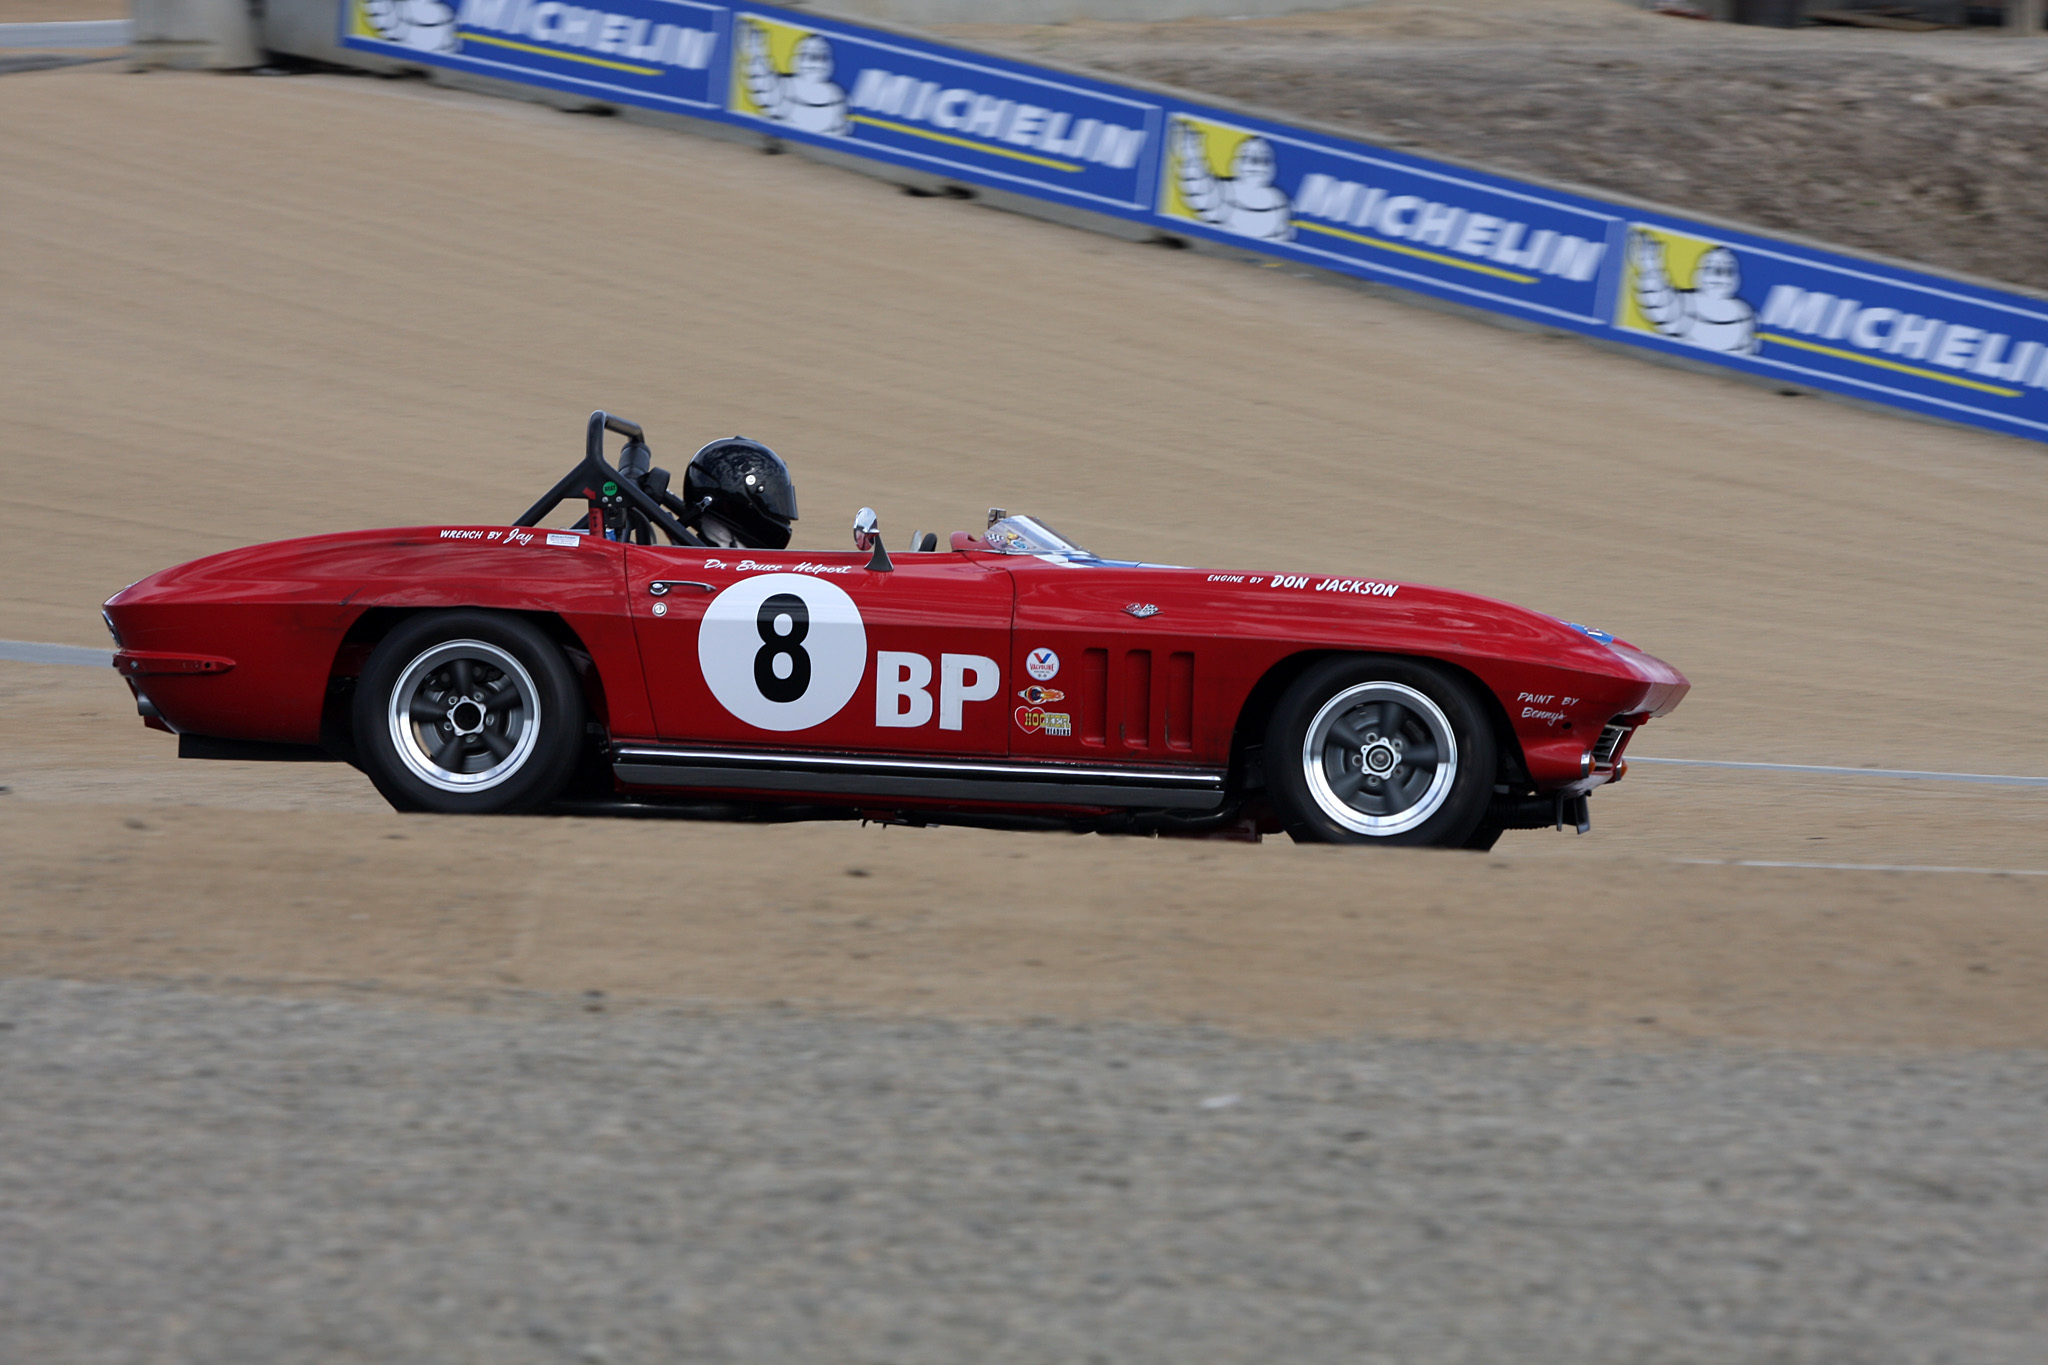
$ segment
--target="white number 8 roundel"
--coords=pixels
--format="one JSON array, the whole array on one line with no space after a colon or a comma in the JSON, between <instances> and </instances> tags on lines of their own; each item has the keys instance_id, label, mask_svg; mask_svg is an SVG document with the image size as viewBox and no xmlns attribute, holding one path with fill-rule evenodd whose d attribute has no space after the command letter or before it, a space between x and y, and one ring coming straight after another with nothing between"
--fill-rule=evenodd
<instances>
[{"instance_id":1,"label":"white number 8 roundel","mask_svg":"<svg viewBox=\"0 0 2048 1365\"><path fill-rule=\"evenodd\" d=\"M722 591L707 607L699 632L698 651L701 671L713 695L732 714L749 725L771 731L797 731L817 726L835 716L857 692L865 671L867 647L864 627L854 600L836 584L805 574L773 573L745 578Z\"/></svg>"}]
</instances>

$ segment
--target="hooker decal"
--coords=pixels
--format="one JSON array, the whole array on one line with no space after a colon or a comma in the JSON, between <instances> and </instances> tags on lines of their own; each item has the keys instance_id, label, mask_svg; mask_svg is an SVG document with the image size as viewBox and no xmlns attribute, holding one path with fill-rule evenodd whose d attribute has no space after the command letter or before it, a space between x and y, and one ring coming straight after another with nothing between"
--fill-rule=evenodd
<instances>
[{"instance_id":1,"label":"hooker decal","mask_svg":"<svg viewBox=\"0 0 2048 1365\"><path fill-rule=\"evenodd\" d=\"M1015 709L1013 714L1019 727L1028 733L1042 732L1048 735L1063 737L1071 736L1071 713L1047 712L1036 706L1023 706Z\"/></svg>"}]
</instances>

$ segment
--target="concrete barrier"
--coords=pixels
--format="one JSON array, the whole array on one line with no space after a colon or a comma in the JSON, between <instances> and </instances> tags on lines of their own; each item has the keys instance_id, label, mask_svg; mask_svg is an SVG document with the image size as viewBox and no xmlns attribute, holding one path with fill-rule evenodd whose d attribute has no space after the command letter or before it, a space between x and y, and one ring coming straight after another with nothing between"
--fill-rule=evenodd
<instances>
[{"instance_id":1,"label":"concrete barrier","mask_svg":"<svg viewBox=\"0 0 2048 1365\"><path fill-rule=\"evenodd\" d=\"M240 69L262 65L264 45L257 18L248 0L132 0L133 23L132 54L138 66L180 69Z\"/></svg>"},{"instance_id":2,"label":"concrete barrier","mask_svg":"<svg viewBox=\"0 0 2048 1365\"><path fill-rule=\"evenodd\" d=\"M95 50L129 46L133 26L128 20L86 21L0 24L0 49L54 49Z\"/></svg>"}]
</instances>

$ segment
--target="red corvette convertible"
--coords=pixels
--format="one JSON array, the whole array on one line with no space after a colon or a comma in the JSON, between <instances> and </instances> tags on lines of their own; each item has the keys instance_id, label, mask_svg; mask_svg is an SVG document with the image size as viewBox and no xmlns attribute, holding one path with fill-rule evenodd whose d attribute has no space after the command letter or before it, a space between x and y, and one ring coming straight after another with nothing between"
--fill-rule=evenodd
<instances>
[{"instance_id":1,"label":"red corvette convertible","mask_svg":"<svg viewBox=\"0 0 2048 1365\"><path fill-rule=\"evenodd\" d=\"M515 524L351 532L249 547L164 570L114 595L104 613L145 724L177 734L182 757L337 759L355 764L398 809L466 813L595 808L761 819L855 817L901 822L1244 837L1283 829L1298 840L1489 848L1504 829L1588 825L1587 794L1625 773L1624 750L1637 727L1677 706L1689 685L1674 668L1604 633L1483 597L1402 582L1300 573L1223 572L1101 559L1028 516L992 511L985 529L889 552L864 510L851 553L725 550L700 537L632 422L593 413L584 459ZM577 522L554 530L539 524L567 501ZM605 458L607 428L628 438L615 466Z\"/></svg>"}]
</instances>

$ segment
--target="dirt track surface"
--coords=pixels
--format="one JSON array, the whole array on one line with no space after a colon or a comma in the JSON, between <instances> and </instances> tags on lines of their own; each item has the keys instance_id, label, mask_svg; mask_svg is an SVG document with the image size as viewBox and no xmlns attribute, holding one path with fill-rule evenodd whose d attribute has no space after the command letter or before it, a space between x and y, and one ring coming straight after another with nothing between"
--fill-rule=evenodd
<instances>
[{"instance_id":1,"label":"dirt track surface","mask_svg":"<svg viewBox=\"0 0 2048 1365\"><path fill-rule=\"evenodd\" d=\"M599 990L618 1002L743 1006L770 1000L846 1014L1207 1023L1264 1035L1403 1034L1653 1048L1706 1039L1851 1051L2048 1046L2048 876L1860 872L1689 864L1680 857L1991 864L2048 844L2048 802L2038 793L1859 780L1756 783L1645 769L1610 797L1604 838L1525 835L1491 858L1390 850L1363 868L1352 850L967 831L555 819L454 820L391 814L360 775L344 767L177 762L166 739L128 734L120 681L81 669L0 664L1 810L0 973L86 978L137 976L238 989L383 990L421 1001Z\"/></svg>"},{"instance_id":2,"label":"dirt track surface","mask_svg":"<svg viewBox=\"0 0 2048 1365\"><path fill-rule=\"evenodd\" d=\"M1145 79L1355 130L1367 140L1646 200L2037 289L2048 289L2048 37L2009 39L1994 28L1914 34L1837 28L1785 30L1671 19L1612 0L1382 0L1358 9L1243 21L1189 20L1165 23L1080 23L1047 27L964 25L943 30L965 41Z\"/></svg>"},{"instance_id":3,"label":"dirt track surface","mask_svg":"<svg viewBox=\"0 0 2048 1365\"><path fill-rule=\"evenodd\" d=\"M2034 661L2047 654L2048 462L2037 445L1846 410L1445 318L1266 271L1119 243L661 131L363 78L265 79L79 69L0 82L10 209L0 228L12 324L0 338L9 465L39 471L0 492L18 531L0 543L0 637L99 643L99 601L155 568L232 545L361 525L507 518L571 463L590 407L634 415L672 466L708 436L743 430L782 449L802 486L799 547L845 546L853 508L869 503L896 529L975 526L989 504L1035 510L1100 550L1225 568L1316 569L1477 589L1612 630L1684 668L1696 689L1679 714L1638 741L1649 754L2048 772Z\"/></svg>"},{"instance_id":4,"label":"dirt track surface","mask_svg":"<svg viewBox=\"0 0 2048 1365\"><path fill-rule=\"evenodd\" d=\"M34 1281L0 1267L0 1356L106 1359L827 1359L848 1340L883 1358L1073 1359L1126 1342L1202 1343L1216 1359L1356 1359L1375 1342L1400 1359L1914 1361L2040 1358L2032 1156L2048 970L2048 877L1723 866L1744 859L2043 870L2048 801L2039 790L1642 768L1594 802L1594 835L1518 834L1486 857L870 828L398 817L344 767L178 763L108 671L0 663L0 1023L0 1154L0 1248L32 1247ZM799 547L839 546L863 502L896 528L970 526L990 503L1037 511L1101 549L1218 567L1313 568L1472 587L1614 629L1685 668L1696 692L1638 743L1643 754L2048 773L2038 702L2048 465L2041 448L1711 381L1208 258L1136 247L648 128L366 79L136 76L83 68L0 78L0 413L0 637L100 645L97 603L143 573L228 546L350 526L505 519L572 462L592 406L642 419L665 465L708 437L742 430L782 449L802 484ZM1219 1136L1139 1124L1094 1097L1139 1093L1175 1112L1231 1092L1275 1108ZM1338 1084L1351 1063L1390 1068L1383 1099ZM1325 1151L1395 1131L1363 1174ZM1122 1074L1130 1056L1166 1057L1168 1082Z\"/></svg>"},{"instance_id":5,"label":"dirt track surface","mask_svg":"<svg viewBox=\"0 0 2048 1365\"><path fill-rule=\"evenodd\" d=\"M1641 753L2003 772L2048 772L2036 670L2047 652L2048 460L2037 446L1783 398L1220 262L1136 247L885 187L798 161L619 123L367 79L129 75L91 68L0 81L0 171L14 191L0 239L13 326L0 336L10 525L0 549L0 637L94 643L98 600L149 570L230 545L357 525L502 519L573 460L583 412L598 404L642 419L667 462L721 431L766 436L791 459L803 491L799 546L835 545L863 501L893 526L965 526L991 502L1038 511L1101 549L1229 567L1316 568L1475 587L1615 629L1687 669L1695 694L1637 742ZM1251 1027L1403 1025L1570 1037L1640 1016L1784 1042L2015 1041L2030 1030L2027 950L1973 974L1992 924L2040 908L2047 880L1684 867L1682 857L2041 868L2045 802L2038 791L1639 770L1595 805L1594 836L1511 835L1507 873L1482 860L1385 859L1355 888L1357 862L1320 851L824 829L614 826L603 841L655 860L620 904L665 904L658 866L722 865L715 910L747 935L754 904L805 904L812 880L849 908L1030 905L1111 942L1132 923L1071 904L1164 911L1170 883L1221 926L1299 915L1297 956L1229 1005L1131 986L1109 945L1070 983L1020 948L970 994L1001 1016L1062 996L1092 1014L1238 1015ZM240 936L219 926L308 894L354 896L350 860L503 887L533 834L523 825L396 822L351 771L173 763L105 674L4 664L13 857L59 859L17 912L48 925L83 907L57 851L96 860L109 805L163 807L182 835L135 841L139 863L91 864L111 889L188 884L160 907L247 954L222 971L261 978L379 974L378 959L317 966L333 935ZM1632 956L1541 945L1611 940L1600 915L1647 916L1668 891L1701 904L1700 951L1713 954L1715 904L1907 905L1912 934L1933 935L1922 1023L1906 1028L1850 974L1825 997L1757 940L1754 991L1787 1010L1619 1003L1687 980L1689 952L1643 979ZM1504 977L1450 954L1408 987L1299 995L1288 986L1334 915L1374 907L1361 927L1473 903L1529 917L1470 930ZM919 1003L865 967L843 986L756 974L742 995ZM41 957L43 971L178 973L143 943ZM652 956L605 931L595 952L634 974L690 957L679 940ZM437 948L396 975L476 982ZM668 847L759 847L759 859L669 858ZM1865 913L1819 936L1861 956ZM386 835L419 827L432 852L410 864ZM945 953L906 969L944 995ZM881 856L905 859L863 884L842 869ZM1227 935L1214 974L1229 981L1243 944ZM1441 991L1473 1000L1428 1023ZM946 951L981 951L979 924ZM559 918L540 896L531 933ZM816 937L784 917L791 947Z\"/></svg>"}]
</instances>

